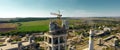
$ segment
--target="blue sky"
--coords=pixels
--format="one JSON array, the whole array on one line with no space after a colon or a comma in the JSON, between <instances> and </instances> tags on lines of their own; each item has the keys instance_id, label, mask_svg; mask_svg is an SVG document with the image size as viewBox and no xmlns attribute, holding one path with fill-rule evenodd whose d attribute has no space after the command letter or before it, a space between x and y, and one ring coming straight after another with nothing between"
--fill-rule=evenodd
<instances>
[{"instance_id":1,"label":"blue sky","mask_svg":"<svg viewBox=\"0 0 120 50\"><path fill-rule=\"evenodd\" d=\"M5 18L21 17L51 17L54 15L50 15L50 12L58 12L56 11L60 10L64 17L88 17L92 16L90 17L95 16L120 16L120 0L0 0L0 17Z\"/></svg>"}]
</instances>

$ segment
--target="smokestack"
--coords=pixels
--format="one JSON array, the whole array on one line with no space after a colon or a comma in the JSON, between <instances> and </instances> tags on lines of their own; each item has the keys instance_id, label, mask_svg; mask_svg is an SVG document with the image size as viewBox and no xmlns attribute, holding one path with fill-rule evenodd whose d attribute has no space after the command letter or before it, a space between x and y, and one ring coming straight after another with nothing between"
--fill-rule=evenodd
<instances>
[{"instance_id":1,"label":"smokestack","mask_svg":"<svg viewBox=\"0 0 120 50\"><path fill-rule=\"evenodd\" d=\"M94 43L93 42L94 34L93 30L90 30L89 35L89 50L94 50Z\"/></svg>"}]
</instances>

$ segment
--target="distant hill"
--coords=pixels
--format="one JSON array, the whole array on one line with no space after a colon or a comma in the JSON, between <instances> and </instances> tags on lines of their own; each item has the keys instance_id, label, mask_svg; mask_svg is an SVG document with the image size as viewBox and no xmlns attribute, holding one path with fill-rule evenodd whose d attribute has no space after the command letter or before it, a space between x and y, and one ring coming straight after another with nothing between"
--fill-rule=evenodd
<instances>
[{"instance_id":1,"label":"distant hill","mask_svg":"<svg viewBox=\"0 0 120 50\"><path fill-rule=\"evenodd\" d=\"M9 31L13 30L18 29L17 31L22 32L33 32L48 31L49 29L49 25L50 19L54 20L52 19L57 19L55 18L0 18L0 32L5 31ZM74 17L76 18L72 17L65 17L62 19L66 19L70 21L69 22L70 24L74 24L79 25L79 24L88 23L86 24L91 23L89 24L96 23L103 23L103 22L107 24L108 23L110 23L115 24L120 22L120 17L91 17L93 18L89 17Z\"/></svg>"},{"instance_id":2,"label":"distant hill","mask_svg":"<svg viewBox=\"0 0 120 50\"><path fill-rule=\"evenodd\" d=\"M0 18L0 21L9 21L15 18Z\"/></svg>"},{"instance_id":3,"label":"distant hill","mask_svg":"<svg viewBox=\"0 0 120 50\"><path fill-rule=\"evenodd\" d=\"M28 18L0 18L0 22L25 22L30 21L43 20L51 19L55 19L55 17L51 17L47 18L49 17L45 18L38 18L34 17L30 17ZM64 19L105 19L105 18L109 19L113 19L120 20L120 17L61 17Z\"/></svg>"},{"instance_id":4,"label":"distant hill","mask_svg":"<svg viewBox=\"0 0 120 50\"><path fill-rule=\"evenodd\" d=\"M35 18L31 17L29 18L0 18L0 23L9 23L20 22L24 22L33 21L42 20L55 19L57 19L53 17L51 18ZM62 19L67 19L69 17L65 17Z\"/></svg>"}]
</instances>

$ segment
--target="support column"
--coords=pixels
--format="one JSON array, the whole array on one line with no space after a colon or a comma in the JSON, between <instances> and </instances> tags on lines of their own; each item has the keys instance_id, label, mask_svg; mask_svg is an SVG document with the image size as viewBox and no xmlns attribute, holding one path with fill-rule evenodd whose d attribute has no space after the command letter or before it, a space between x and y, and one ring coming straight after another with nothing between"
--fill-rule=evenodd
<instances>
[{"instance_id":1,"label":"support column","mask_svg":"<svg viewBox=\"0 0 120 50\"><path fill-rule=\"evenodd\" d=\"M60 43L61 45L60 41L60 37L58 37L58 50L60 50Z\"/></svg>"},{"instance_id":2,"label":"support column","mask_svg":"<svg viewBox=\"0 0 120 50\"><path fill-rule=\"evenodd\" d=\"M65 42L65 50L67 49L67 44L66 46L67 42L67 36L64 36Z\"/></svg>"},{"instance_id":3,"label":"support column","mask_svg":"<svg viewBox=\"0 0 120 50\"><path fill-rule=\"evenodd\" d=\"M18 42L18 50L22 50L22 42Z\"/></svg>"},{"instance_id":4,"label":"support column","mask_svg":"<svg viewBox=\"0 0 120 50\"><path fill-rule=\"evenodd\" d=\"M44 36L44 42L46 42L46 36Z\"/></svg>"},{"instance_id":5,"label":"support column","mask_svg":"<svg viewBox=\"0 0 120 50\"><path fill-rule=\"evenodd\" d=\"M44 42L47 42L48 43L48 41L47 38L48 40L47 36L44 36ZM45 44L46 48L45 46L45 50L49 50L49 49L48 45Z\"/></svg>"},{"instance_id":6,"label":"support column","mask_svg":"<svg viewBox=\"0 0 120 50\"><path fill-rule=\"evenodd\" d=\"M49 45L48 47L47 45L45 50L50 50Z\"/></svg>"},{"instance_id":7,"label":"support column","mask_svg":"<svg viewBox=\"0 0 120 50\"><path fill-rule=\"evenodd\" d=\"M49 43L49 38L47 36L47 43Z\"/></svg>"},{"instance_id":8,"label":"support column","mask_svg":"<svg viewBox=\"0 0 120 50\"><path fill-rule=\"evenodd\" d=\"M54 40L53 42L53 36L51 39L52 48L51 46L52 50L54 50L54 45L53 47L54 42L53 44Z\"/></svg>"}]
</instances>

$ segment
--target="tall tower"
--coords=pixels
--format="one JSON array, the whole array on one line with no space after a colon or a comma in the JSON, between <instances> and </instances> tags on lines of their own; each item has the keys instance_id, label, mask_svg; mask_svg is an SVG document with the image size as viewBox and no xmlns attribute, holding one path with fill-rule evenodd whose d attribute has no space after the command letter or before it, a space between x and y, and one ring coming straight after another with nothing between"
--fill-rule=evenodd
<instances>
[{"instance_id":1,"label":"tall tower","mask_svg":"<svg viewBox=\"0 0 120 50\"><path fill-rule=\"evenodd\" d=\"M55 15L57 15L57 20L55 21L51 21L49 25L49 32L44 34L44 37L45 41L44 39L45 45L46 45L45 50L66 50L66 46L67 36L67 28L68 30L67 25L65 21L61 22L62 21L61 18L62 15L53 13Z\"/></svg>"},{"instance_id":2,"label":"tall tower","mask_svg":"<svg viewBox=\"0 0 120 50\"><path fill-rule=\"evenodd\" d=\"M94 41L93 43L94 34L93 30L90 30L89 35L89 50L94 50Z\"/></svg>"}]
</instances>

